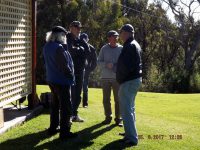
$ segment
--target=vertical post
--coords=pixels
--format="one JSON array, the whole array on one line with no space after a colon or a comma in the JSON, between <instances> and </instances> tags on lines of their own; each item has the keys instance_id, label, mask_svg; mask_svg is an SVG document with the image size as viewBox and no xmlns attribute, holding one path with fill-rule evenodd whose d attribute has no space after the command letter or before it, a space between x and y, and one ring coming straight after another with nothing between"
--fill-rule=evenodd
<instances>
[{"instance_id":1,"label":"vertical post","mask_svg":"<svg viewBox=\"0 0 200 150\"><path fill-rule=\"evenodd\" d=\"M37 102L36 91L36 14L37 6L37 2L36 0L32 0L32 94L29 95L28 100L28 107L29 109L33 109Z\"/></svg>"}]
</instances>

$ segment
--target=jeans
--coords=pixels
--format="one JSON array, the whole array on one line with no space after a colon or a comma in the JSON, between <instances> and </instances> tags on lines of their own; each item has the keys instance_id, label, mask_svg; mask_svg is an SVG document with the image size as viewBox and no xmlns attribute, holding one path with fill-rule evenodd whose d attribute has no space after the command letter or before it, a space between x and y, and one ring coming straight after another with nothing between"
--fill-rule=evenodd
<instances>
[{"instance_id":1,"label":"jeans","mask_svg":"<svg viewBox=\"0 0 200 150\"><path fill-rule=\"evenodd\" d=\"M81 94L83 83L83 71L82 73L76 74L75 75L75 84L76 85L72 86L72 98L73 112L73 116L77 116L78 114L78 108L80 104L81 100Z\"/></svg>"},{"instance_id":2,"label":"jeans","mask_svg":"<svg viewBox=\"0 0 200 150\"><path fill-rule=\"evenodd\" d=\"M85 71L84 75L83 88L83 106L88 106L88 84L90 72L86 71Z\"/></svg>"},{"instance_id":3,"label":"jeans","mask_svg":"<svg viewBox=\"0 0 200 150\"><path fill-rule=\"evenodd\" d=\"M71 124L70 122L70 118L72 114L72 110L71 95L71 87L67 85L63 86L64 85L49 84L49 86L51 90L53 97L51 100L51 104L50 121L50 129L55 130L58 126L60 123L60 133L61 135L65 135L66 133L70 132L70 128Z\"/></svg>"},{"instance_id":4,"label":"jeans","mask_svg":"<svg viewBox=\"0 0 200 150\"><path fill-rule=\"evenodd\" d=\"M106 119L110 119L112 118L111 101L111 87L113 90L113 92L115 104L115 120L117 120L121 119L121 116L119 106L119 100L118 95L119 85L116 80L110 81L104 80L102 81L103 97L103 101L104 111Z\"/></svg>"},{"instance_id":5,"label":"jeans","mask_svg":"<svg viewBox=\"0 0 200 150\"><path fill-rule=\"evenodd\" d=\"M119 92L119 98L120 108L124 125L125 135L125 139L127 139L135 143L138 143L138 136L136 128L136 125L135 120L136 122L135 115L135 98L137 94L139 88L141 84L141 78L139 78L125 82L120 85Z\"/></svg>"}]
</instances>

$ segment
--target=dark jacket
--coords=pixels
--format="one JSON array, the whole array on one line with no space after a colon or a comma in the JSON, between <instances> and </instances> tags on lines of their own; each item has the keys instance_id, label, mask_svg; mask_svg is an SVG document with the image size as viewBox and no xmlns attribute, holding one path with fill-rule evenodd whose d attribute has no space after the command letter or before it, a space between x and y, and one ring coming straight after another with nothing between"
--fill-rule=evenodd
<instances>
[{"instance_id":1,"label":"dark jacket","mask_svg":"<svg viewBox=\"0 0 200 150\"><path fill-rule=\"evenodd\" d=\"M62 85L70 85L74 84L74 68L73 64L72 59L69 53L60 43L54 42L50 42L46 43L43 50L43 54L45 62L46 72L46 81L49 83L57 84Z\"/></svg>"},{"instance_id":2,"label":"dark jacket","mask_svg":"<svg viewBox=\"0 0 200 150\"><path fill-rule=\"evenodd\" d=\"M86 63L86 66L85 71L89 73L95 69L97 65L97 58L96 49L90 44L88 44L90 49L90 53L91 51L90 55L88 55Z\"/></svg>"},{"instance_id":3,"label":"dark jacket","mask_svg":"<svg viewBox=\"0 0 200 150\"><path fill-rule=\"evenodd\" d=\"M133 37L131 37L124 43L123 48L118 60L117 64L116 79L120 85L121 84L124 83L124 82L138 78L142 76L142 65L141 54L141 50L140 46L137 42Z\"/></svg>"},{"instance_id":4,"label":"dark jacket","mask_svg":"<svg viewBox=\"0 0 200 150\"><path fill-rule=\"evenodd\" d=\"M90 54L90 50L88 44L83 40L78 39L80 38L74 38L72 34L73 33L68 33L67 36L67 41L68 49L72 57L74 65L75 74L82 74L84 69L85 69L85 65L86 59Z\"/></svg>"}]
</instances>

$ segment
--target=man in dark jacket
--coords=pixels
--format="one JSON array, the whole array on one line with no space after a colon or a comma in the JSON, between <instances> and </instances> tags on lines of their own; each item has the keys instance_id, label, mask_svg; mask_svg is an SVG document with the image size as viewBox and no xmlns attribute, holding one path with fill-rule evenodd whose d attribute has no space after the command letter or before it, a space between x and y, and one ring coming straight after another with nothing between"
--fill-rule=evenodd
<instances>
[{"instance_id":1,"label":"man in dark jacket","mask_svg":"<svg viewBox=\"0 0 200 150\"><path fill-rule=\"evenodd\" d=\"M125 132L123 141L127 144L136 145L138 144L138 135L136 130L135 119L135 98L138 90L141 84L142 68L141 54L141 50L140 46L134 38L134 30L133 26L129 24L126 24L121 27L120 32L120 37L124 43L123 48L118 60L117 65L116 78L120 85L119 94L120 109L122 114L122 120L123 118Z\"/></svg>"},{"instance_id":2,"label":"man in dark jacket","mask_svg":"<svg viewBox=\"0 0 200 150\"><path fill-rule=\"evenodd\" d=\"M96 68L97 64L97 58L96 49L90 44L88 42L89 40L88 35L86 33L82 33L80 36L80 39L86 41L84 42L88 43L89 46L91 53L89 56L90 57L87 57L85 70L84 74L83 89L83 99L82 104L83 102L83 107L86 108L88 107L88 82L90 73Z\"/></svg>"},{"instance_id":3,"label":"man in dark jacket","mask_svg":"<svg viewBox=\"0 0 200 150\"><path fill-rule=\"evenodd\" d=\"M83 122L84 120L80 117L78 115L78 108L80 104L81 100L81 94L83 83L83 78L85 66L86 59L90 54L90 50L88 45L85 41L80 39L80 33L82 25L81 24L79 21L73 21L70 25L70 31L67 35L67 43L70 54L71 54L74 65L75 75L75 84L76 85L72 86L72 96L73 114L72 121L75 122Z\"/></svg>"},{"instance_id":4,"label":"man in dark jacket","mask_svg":"<svg viewBox=\"0 0 200 150\"><path fill-rule=\"evenodd\" d=\"M56 134L58 131L58 127L60 123L60 138L62 139L66 139L74 137L78 136L76 135L78 134L71 133L70 130L71 125L70 118L72 114L72 108L70 90L71 92L71 87L74 83L74 68L73 64L72 59L68 51L62 46L67 43L66 42L66 35L67 31L62 27L61 26L57 26L51 29L53 30L47 34L46 40L47 42L44 47L43 52L45 62L46 72L46 80L51 90L53 97L51 100L50 126L50 127L47 132L51 135Z\"/></svg>"}]
</instances>

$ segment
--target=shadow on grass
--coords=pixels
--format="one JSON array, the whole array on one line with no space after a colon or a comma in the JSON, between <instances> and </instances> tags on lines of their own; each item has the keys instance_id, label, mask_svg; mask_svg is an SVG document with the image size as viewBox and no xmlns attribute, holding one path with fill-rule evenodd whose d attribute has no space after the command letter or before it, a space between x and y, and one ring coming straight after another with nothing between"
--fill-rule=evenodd
<instances>
[{"instance_id":1,"label":"shadow on grass","mask_svg":"<svg viewBox=\"0 0 200 150\"><path fill-rule=\"evenodd\" d=\"M61 140L57 138L54 140L47 136L47 131L43 131L31 134L25 135L25 136L10 140L4 142L0 144L1 150L16 149L24 149L22 150L29 149L37 149L41 150L46 149L54 150L59 149L74 149L72 150L84 149L84 148L92 146L93 142L93 139L95 139L106 132L110 131L111 130L116 126L114 125L106 126L102 129L98 129L104 126L100 123L99 123L95 125L82 130L78 132L78 138L62 141Z\"/></svg>"},{"instance_id":2,"label":"shadow on grass","mask_svg":"<svg viewBox=\"0 0 200 150\"><path fill-rule=\"evenodd\" d=\"M53 142L49 142L37 147L37 149L48 149L52 150L59 149L70 149L77 150L86 148L92 146L93 143L94 145L93 139L95 139L106 132L110 131L111 130L116 126L114 125L106 126L102 129L95 131L94 130L101 128L103 125L100 123L99 123L95 125L82 130L78 132L77 132L79 136L78 137L78 138L68 140L64 141L62 141L58 139L54 140Z\"/></svg>"},{"instance_id":3,"label":"shadow on grass","mask_svg":"<svg viewBox=\"0 0 200 150\"><path fill-rule=\"evenodd\" d=\"M125 149L129 147L131 147L131 145L128 145L122 142L120 141L122 140L117 140L115 141L114 141L106 145L102 148L100 149L103 150L121 150ZM134 148L133 145L132 148Z\"/></svg>"},{"instance_id":4,"label":"shadow on grass","mask_svg":"<svg viewBox=\"0 0 200 150\"><path fill-rule=\"evenodd\" d=\"M47 138L47 131L42 131L35 133L26 135L15 139L8 140L2 143L0 143L0 148L1 150L16 149L22 149L24 150L29 149L33 149L38 143L46 138ZM10 138L12 138L11 136Z\"/></svg>"}]
</instances>

